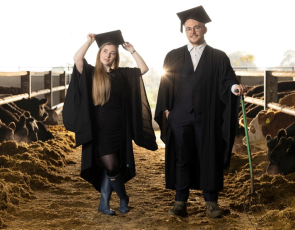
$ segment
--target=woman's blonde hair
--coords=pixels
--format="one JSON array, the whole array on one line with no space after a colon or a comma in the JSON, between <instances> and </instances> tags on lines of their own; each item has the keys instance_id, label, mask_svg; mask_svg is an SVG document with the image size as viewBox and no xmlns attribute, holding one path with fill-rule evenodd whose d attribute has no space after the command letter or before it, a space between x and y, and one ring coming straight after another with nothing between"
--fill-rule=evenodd
<instances>
[{"instance_id":1,"label":"woman's blonde hair","mask_svg":"<svg viewBox=\"0 0 295 230\"><path fill-rule=\"evenodd\" d=\"M110 97L111 85L109 77L100 59L100 56L101 52L106 45L114 45L114 44L113 44L109 42L107 43L106 43L101 46L97 55L95 69L93 79L92 93L92 97L94 105L103 105L108 101ZM111 67L111 68L116 69L119 67L119 63L120 59L118 50L118 46L115 45L116 51L116 57L114 62Z\"/></svg>"}]
</instances>

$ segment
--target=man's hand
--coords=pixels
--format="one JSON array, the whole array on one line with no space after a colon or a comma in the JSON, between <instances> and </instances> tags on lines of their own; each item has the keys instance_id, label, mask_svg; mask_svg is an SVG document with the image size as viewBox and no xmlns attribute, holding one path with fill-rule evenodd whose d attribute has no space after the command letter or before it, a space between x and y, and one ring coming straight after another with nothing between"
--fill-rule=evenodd
<instances>
[{"instance_id":1,"label":"man's hand","mask_svg":"<svg viewBox=\"0 0 295 230\"><path fill-rule=\"evenodd\" d=\"M166 118L167 120L170 112L168 110L166 113L165 111Z\"/></svg>"},{"instance_id":2,"label":"man's hand","mask_svg":"<svg viewBox=\"0 0 295 230\"><path fill-rule=\"evenodd\" d=\"M247 90L246 86L241 84L239 86L238 84L234 90L234 94L237 96L243 95Z\"/></svg>"}]
</instances>

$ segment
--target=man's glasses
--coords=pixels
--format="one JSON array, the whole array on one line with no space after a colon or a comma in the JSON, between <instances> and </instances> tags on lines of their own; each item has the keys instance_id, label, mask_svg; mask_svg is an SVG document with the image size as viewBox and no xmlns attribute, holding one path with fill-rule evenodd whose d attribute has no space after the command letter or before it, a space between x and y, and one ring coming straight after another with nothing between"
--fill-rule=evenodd
<instances>
[{"instance_id":1,"label":"man's glasses","mask_svg":"<svg viewBox=\"0 0 295 230\"><path fill-rule=\"evenodd\" d=\"M203 27L205 26L195 25L197 26L192 27L194 28L188 27L185 29L187 33L192 33L194 31L198 31Z\"/></svg>"}]
</instances>

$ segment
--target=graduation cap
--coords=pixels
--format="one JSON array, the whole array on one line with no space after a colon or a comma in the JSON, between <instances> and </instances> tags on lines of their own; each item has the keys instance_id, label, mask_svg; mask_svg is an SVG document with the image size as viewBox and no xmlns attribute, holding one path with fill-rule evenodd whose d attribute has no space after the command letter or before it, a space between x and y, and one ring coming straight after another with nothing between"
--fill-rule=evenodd
<instances>
[{"instance_id":1,"label":"graduation cap","mask_svg":"<svg viewBox=\"0 0 295 230\"><path fill-rule=\"evenodd\" d=\"M181 33L183 30L183 26L185 22L189 19L193 19L203 23L205 24L206 23L211 22L211 20L204 9L203 6L199 6L188 10L177 13L177 14L181 21Z\"/></svg>"},{"instance_id":2,"label":"graduation cap","mask_svg":"<svg viewBox=\"0 0 295 230\"><path fill-rule=\"evenodd\" d=\"M100 47L104 44L108 42L110 42L115 45L118 46L124 43L124 38L123 40L122 34L120 30L115 30L117 31L114 31L98 34L95 35L95 39L97 43L98 47Z\"/></svg>"}]
</instances>

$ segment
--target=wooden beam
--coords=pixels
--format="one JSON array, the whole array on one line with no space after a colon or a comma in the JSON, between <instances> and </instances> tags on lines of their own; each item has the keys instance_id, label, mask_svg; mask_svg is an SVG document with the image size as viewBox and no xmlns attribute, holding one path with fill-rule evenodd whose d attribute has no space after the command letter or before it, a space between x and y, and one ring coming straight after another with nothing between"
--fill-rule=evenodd
<instances>
[{"instance_id":1,"label":"wooden beam","mask_svg":"<svg viewBox=\"0 0 295 230\"><path fill-rule=\"evenodd\" d=\"M42 72L31 72L31 75L34 76L43 76L47 74L49 74L50 71L46 71Z\"/></svg>"},{"instance_id":2,"label":"wooden beam","mask_svg":"<svg viewBox=\"0 0 295 230\"><path fill-rule=\"evenodd\" d=\"M9 103L21 100L24 98L29 98L29 94L27 93L23 93L25 94L14 95L6 97L0 99L0 105Z\"/></svg>"},{"instance_id":3,"label":"wooden beam","mask_svg":"<svg viewBox=\"0 0 295 230\"><path fill-rule=\"evenodd\" d=\"M295 108L282 105L278 103L272 102L271 102L267 104L267 108L270 108L290 115L295 116ZM245 97L244 100L246 102L262 106L264 106L264 100L259 99L250 97Z\"/></svg>"},{"instance_id":4,"label":"wooden beam","mask_svg":"<svg viewBox=\"0 0 295 230\"><path fill-rule=\"evenodd\" d=\"M242 76L257 77L264 77L264 71L235 71L235 74L238 76Z\"/></svg>"},{"instance_id":5,"label":"wooden beam","mask_svg":"<svg viewBox=\"0 0 295 230\"><path fill-rule=\"evenodd\" d=\"M28 72L27 70L26 75L21 76L21 93L28 93L30 98L31 96L31 74L29 70Z\"/></svg>"},{"instance_id":6,"label":"wooden beam","mask_svg":"<svg viewBox=\"0 0 295 230\"><path fill-rule=\"evenodd\" d=\"M65 87L63 91L60 91L60 103L63 103L65 100L67 90L66 89L66 72L64 71L60 76L60 86L64 86Z\"/></svg>"},{"instance_id":7,"label":"wooden beam","mask_svg":"<svg viewBox=\"0 0 295 230\"><path fill-rule=\"evenodd\" d=\"M47 98L48 102L47 101L47 105L51 108L53 104L53 91L52 93L53 84L52 73L50 70L49 73L45 75L44 76L44 89L49 89L51 93L45 94L45 98Z\"/></svg>"},{"instance_id":8,"label":"wooden beam","mask_svg":"<svg viewBox=\"0 0 295 230\"><path fill-rule=\"evenodd\" d=\"M271 102L278 102L278 94L277 96L278 90L278 80L277 78L272 76L272 71L265 71L264 82L264 109L267 109L267 104Z\"/></svg>"},{"instance_id":9,"label":"wooden beam","mask_svg":"<svg viewBox=\"0 0 295 230\"><path fill-rule=\"evenodd\" d=\"M0 77L11 77L20 76L27 75L27 71L21 71L19 72L0 72Z\"/></svg>"},{"instance_id":10,"label":"wooden beam","mask_svg":"<svg viewBox=\"0 0 295 230\"><path fill-rule=\"evenodd\" d=\"M66 86L56 86L58 87L53 87L52 89L52 93L53 92L64 90L66 89Z\"/></svg>"},{"instance_id":11,"label":"wooden beam","mask_svg":"<svg viewBox=\"0 0 295 230\"><path fill-rule=\"evenodd\" d=\"M51 92L50 89L45 89L41 90L35 91L31 93L31 97L33 97L41 95L49 94Z\"/></svg>"},{"instance_id":12,"label":"wooden beam","mask_svg":"<svg viewBox=\"0 0 295 230\"><path fill-rule=\"evenodd\" d=\"M264 100L259 99L251 97L245 97L244 101L250 103L262 106L264 106Z\"/></svg>"},{"instance_id":13,"label":"wooden beam","mask_svg":"<svg viewBox=\"0 0 295 230\"><path fill-rule=\"evenodd\" d=\"M295 77L295 71L274 71L276 72L272 72L272 76L277 77Z\"/></svg>"},{"instance_id":14,"label":"wooden beam","mask_svg":"<svg viewBox=\"0 0 295 230\"><path fill-rule=\"evenodd\" d=\"M284 113L287 114L294 116L295 116L295 108L290 107L276 103L270 102L272 103L268 103L267 107Z\"/></svg>"}]
</instances>

